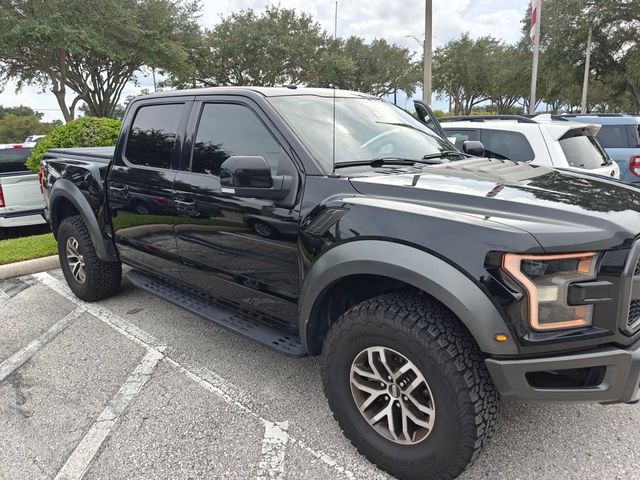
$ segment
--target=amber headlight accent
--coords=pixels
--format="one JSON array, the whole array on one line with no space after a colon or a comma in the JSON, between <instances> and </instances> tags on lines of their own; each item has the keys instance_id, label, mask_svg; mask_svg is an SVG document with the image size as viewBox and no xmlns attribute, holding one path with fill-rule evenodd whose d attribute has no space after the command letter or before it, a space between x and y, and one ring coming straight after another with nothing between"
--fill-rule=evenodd
<instances>
[{"instance_id":1,"label":"amber headlight accent","mask_svg":"<svg viewBox=\"0 0 640 480\"><path fill-rule=\"evenodd\" d=\"M567 300L569 284L595 279L596 253L580 253L561 255L529 255L505 254L503 258L503 269L526 290L527 294L529 321L531 328L538 331L544 331L583 327L591 324L593 309L593 305L569 306Z\"/></svg>"}]
</instances>

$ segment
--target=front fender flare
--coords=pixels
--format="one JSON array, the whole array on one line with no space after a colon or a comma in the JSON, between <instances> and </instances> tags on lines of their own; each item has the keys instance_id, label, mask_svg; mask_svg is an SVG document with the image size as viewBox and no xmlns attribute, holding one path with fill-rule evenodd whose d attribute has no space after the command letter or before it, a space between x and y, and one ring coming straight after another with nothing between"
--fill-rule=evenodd
<instances>
[{"instance_id":1,"label":"front fender flare","mask_svg":"<svg viewBox=\"0 0 640 480\"><path fill-rule=\"evenodd\" d=\"M49 197L50 213L50 221L52 230L56 232L60 222L58 216L57 204L63 199L68 200L76 209L82 217L86 225L92 240L97 256L104 261L119 261L113 250L106 242L102 231L98 222L96 216L88 202L78 187L70 181L63 178L56 181L52 186Z\"/></svg>"},{"instance_id":2,"label":"front fender flare","mask_svg":"<svg viewBox=\"0 0 640 480\"><path fill-rule=\"evenodd\" d=\"M495 333L508 333L509 329L496 307L478 285L452 265L429 253L407 245L378 240L357 240L333 248L319 258L310 269L301 290L300 315L300 336L306 347L310 346L309 326L323 293L335 282L348 276L365 274L380 275L407 283L437 299L451 310L463 323L473 336L483 352L496 355L510 355L518 353L517 347L510 334L507 342L499 343L494 340Z\"/></svg>"}]
</instances>

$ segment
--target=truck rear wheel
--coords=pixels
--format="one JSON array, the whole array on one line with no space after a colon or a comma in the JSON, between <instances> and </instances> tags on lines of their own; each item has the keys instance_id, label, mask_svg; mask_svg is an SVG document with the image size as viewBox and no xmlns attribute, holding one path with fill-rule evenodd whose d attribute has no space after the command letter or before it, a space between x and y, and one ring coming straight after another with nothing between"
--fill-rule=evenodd
<instances>
[{"instance_id":1,"label":"truck rear wheel","mask_svg":"<svg viewBox=\"0 0 640 480\"><path fill-rule=\"evenodd\" d=\"M92 241L84 221L81 216L72 216L64 219L59 228L57 237L58 241L58 251L62 270L69 287L78 298L85 301L95 301L114 295L119 289L121 282L122 271L120 262L104 262L97 255Z\"/></svg>"},{"instance_id":2,"label":"truck rear wheel","mask_svg":"<svg viewBox=\"0 0 640 480\"><path fill-rule=\"evenodd\" d=\"M350 309L332 326L324 344L322 372L325 392L334 416L346 435L361 453L378 466L401 479L452 479L464 471L476 458L494 432L499 410L499 395L490 377L476 343L451 312L438 303L417 295L390 293L366 301Z\"/></svg>"}]
</instances>

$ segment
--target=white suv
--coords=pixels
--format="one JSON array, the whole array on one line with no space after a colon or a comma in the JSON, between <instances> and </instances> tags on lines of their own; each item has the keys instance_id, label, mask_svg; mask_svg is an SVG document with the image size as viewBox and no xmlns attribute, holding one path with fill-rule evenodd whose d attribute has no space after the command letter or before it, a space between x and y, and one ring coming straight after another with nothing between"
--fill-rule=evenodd
<instances>
[{"instance_id":1,"label":"white suv","mask_svg":"<svg viewBox=\"0 0 640 480\"><path fill-rule=\"evenodd\" d=\"M461 150L465 141L479 141L485 146L485 157L527 162L538 165L590 173L620 179L620 169L595 139L601 125L596 125L552 120L543 116L532 118L513 115L446 117L439 120L449 140Z\"/></svg>"}]
</instances>

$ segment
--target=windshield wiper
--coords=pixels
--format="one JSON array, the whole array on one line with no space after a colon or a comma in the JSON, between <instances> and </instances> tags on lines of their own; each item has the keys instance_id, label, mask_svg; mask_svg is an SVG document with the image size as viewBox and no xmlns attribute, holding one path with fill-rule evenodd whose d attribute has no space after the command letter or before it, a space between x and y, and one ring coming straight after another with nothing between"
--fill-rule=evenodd
<instances>
[{"instance_id":1,"label":"windshield wiper","mask_svg":"<svg viewBox=\"0 0 640 480\"><path fill-rule=\"evenodd\" d=\"M335 166L336 169L341 168L359 166L370 166L375 168L386 165L413 165L417 163L425 163L419 160L412 160L404 158L390 157L384 157L375 159L358 161L353 161L336 163Z\"/></svg>"},{"instance_id":2,"label":"windshield wiper","mask_svg":"<svg viewBox=\"0 0 640 480\"><path fill-rule=\"evenodd\" d=\"M444 163L444 159L451 157L460 157L458 156L467 157L471 156L461 152L452 150L448 150L437 153L424 155L422 158L422 163L433 164L439 164Z\"/></svg>"}]
</instances>

